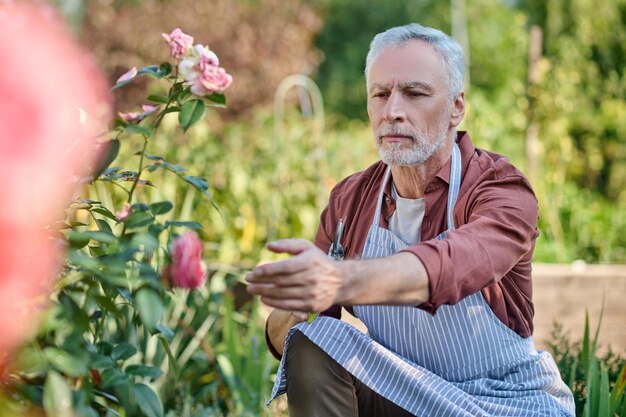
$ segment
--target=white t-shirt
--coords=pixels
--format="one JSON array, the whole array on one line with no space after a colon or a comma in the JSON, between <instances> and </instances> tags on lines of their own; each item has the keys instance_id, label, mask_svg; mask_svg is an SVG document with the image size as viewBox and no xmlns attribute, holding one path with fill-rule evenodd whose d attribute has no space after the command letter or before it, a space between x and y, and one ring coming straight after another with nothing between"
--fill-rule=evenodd
<instances>
[{"instance_id":1,"label":"white t-shirt","mask_svg":"<svg viewBox=\"0 0 626 417\"><path fill-rule=\"evenodd\" d=\"M421 225L424 217L425 209L425 202L424 198L412 199L404 198L399 196L395 186L392 181L392 195L396 204L396 210L392 215L389 222L389 230L393 233L408 245L413 245L421 240Z\"/></svg>"}]
</instances>

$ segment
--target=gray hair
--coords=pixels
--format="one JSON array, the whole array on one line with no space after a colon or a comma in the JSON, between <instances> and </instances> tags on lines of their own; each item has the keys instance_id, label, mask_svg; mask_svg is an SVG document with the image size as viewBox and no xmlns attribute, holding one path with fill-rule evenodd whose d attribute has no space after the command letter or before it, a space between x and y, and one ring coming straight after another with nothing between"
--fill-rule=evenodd
<instances>
[{"instance_id":1,"label":"gray hair","mask_svg":"<svg viewBox=\"0 0 626 417\"><path fill-rule=\"evenodd\" d=\"M431 45L438 53L442 59L444 69L448 76L448 91L450 99L456 97L463 89L465 66L465 60L464 53L460 45L452 38L441 31L431 28L425 27L416 23L412 23L404 26L400 26L389 29L376 35L372 41L366 58L365 73L366 82L368 82L369 72L373 59L385 48L393 46L401 46L412 40L421 40Z\"/></svg>"}]
</instances>

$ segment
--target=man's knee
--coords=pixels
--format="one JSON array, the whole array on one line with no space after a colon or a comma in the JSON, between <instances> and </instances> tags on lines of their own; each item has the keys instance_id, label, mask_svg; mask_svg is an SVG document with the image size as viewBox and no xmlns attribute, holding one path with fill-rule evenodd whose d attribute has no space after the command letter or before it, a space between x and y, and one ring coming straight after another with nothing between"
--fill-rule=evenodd
<instances>
[{"instance_id":1,"label":"man's knee","mask_svg":"<svg viewBox=\"0 0 626 417\"><path fill-rule=\"evenodd\" d=\"M332 383L333 380L338 378L351 382L351 375L321 349L300 332L296 331L292 336L286 355L286 373L288 385L299 390L309 390Z\"/></svg>"}]
</instances>

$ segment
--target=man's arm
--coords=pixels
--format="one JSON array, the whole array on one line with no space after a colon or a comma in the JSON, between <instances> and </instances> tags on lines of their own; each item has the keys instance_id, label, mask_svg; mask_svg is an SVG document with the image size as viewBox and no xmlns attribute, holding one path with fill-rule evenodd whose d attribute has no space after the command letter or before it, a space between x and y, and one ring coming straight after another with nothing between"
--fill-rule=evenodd
<instances>
[{"instance_id":1,"label":"man's arm","mask_svg":"<svg viewBox=\"0 0 626 417\"><path fill-rule=\"evenodd\" d=\"M291 253L294 257L284 260L258 266L246 278L249 283L248 292L262 296L260 300L266 304L279 309L306 313L316 311L323 311L334 305L382 304L391 305L418 305L428 300L429 296L428 276L424 267L419 259L411 253L401 253L383 258L337 262L332 260L323 252L307 240L286 239L268 244L269 249L278 253Z\"/></svg>"}]
</instances>

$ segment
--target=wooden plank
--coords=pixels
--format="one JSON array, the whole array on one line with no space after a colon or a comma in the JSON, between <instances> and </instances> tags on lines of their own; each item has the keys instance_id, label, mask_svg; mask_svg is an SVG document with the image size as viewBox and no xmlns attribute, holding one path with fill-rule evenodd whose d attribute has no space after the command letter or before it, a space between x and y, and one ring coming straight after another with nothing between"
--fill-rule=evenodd
<instances>
[{"instance_id":1,"label":"wooden plank","mask_svg":"<svg viewBox=\"0 0 626 417\"><path fill-rule=\"evenodd\" d=\"M555 321L559 322L568 333L573 341L583 337L585 310L589 313L590 326L593 332L598 324L601 311L603 310L602 324L600 330L599 343L603 351L610 345L612 350L622 354L626 353L626 265L587 265L580 262L571 265L549 264L534 264L533 269L533 299L535 306L535 315L534 319L535 329L534 336L538 347L545 348Z\"/></svg>"}]
</instances>

